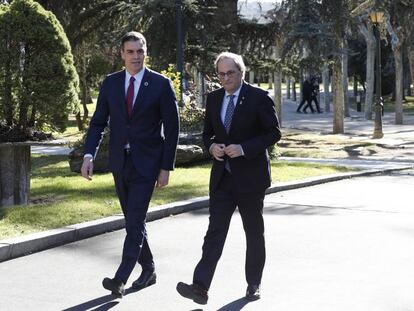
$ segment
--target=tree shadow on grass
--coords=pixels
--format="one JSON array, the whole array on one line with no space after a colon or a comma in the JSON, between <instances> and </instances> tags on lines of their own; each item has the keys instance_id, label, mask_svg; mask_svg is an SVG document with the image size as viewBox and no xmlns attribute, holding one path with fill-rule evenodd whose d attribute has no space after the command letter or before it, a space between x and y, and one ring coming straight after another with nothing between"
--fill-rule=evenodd
<instances>
[{"instance_id":1,"label":"tree shadow on grass","mask_svg":"<svg viewBox=\"0 0 414 311\"><path fill-rule=\"evenodd\" d=\"M347 156L353 158L358 157L364 155L364 156L376 154L378 152L377 151L370 149L366 148L368 147L372 147L374 146L370 143L365 143L363 144L357 144L349 146L346 146L343 148L344 150L349 155Z\"/></svg>"},{"instance_id":2,"label":"tree shadow on grass","mask_svg":"<svg viewBox=\"0 0 414 311\"><path fill-rule=\"evenodd\" d=\"M98 198L102 197L104 198L112 195L116 196L114 185L112 184L96 186L91 187L87 186L79 188L75 187L70 187L66 188L59 185L47 184L49 185L44 185L36 187L36 190L31 192L33 195L40 196L50 195L66 197L64 198L67 199L72 197L80 200L83 196L87 196L93 198Z\"/></svg>"},{"instance_id":3,"label":"tree shadow on grass","mask_svg":"<svg viewBox=\"0 0 414 311\"><path fill-rule=\"evenodd\" d=\"M32 156L32 166L31 168L32 178L44 178L67 177L71 177L80 176L80 173L76 172L72 172L70 169L68 155L41 155L39 156ZM95 176L105 175L111 173L105 172L99 173L94 171Z\"/></svg>"},{"instance_id":4,"label":"tree shadow on grass","mask_svg":"<svg viewBox=\"0 0 414 311\"><path fill-rule=\"evenodd\" d=\"M7 215L6 208L4 207L0 207L0 220L2 220Z\"/></svg>"}]
</instances>

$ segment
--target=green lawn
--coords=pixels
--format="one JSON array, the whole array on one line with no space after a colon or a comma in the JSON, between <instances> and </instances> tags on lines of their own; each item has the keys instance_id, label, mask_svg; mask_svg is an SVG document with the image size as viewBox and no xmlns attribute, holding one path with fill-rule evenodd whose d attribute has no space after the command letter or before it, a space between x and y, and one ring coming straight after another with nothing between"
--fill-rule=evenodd
<instances>
[{"instance_id":1,"label":"green lawn","mask_svg":"<svg viewBox=\"0 0 414 311\"><path fill-rule=\"evenodd\" d=\"M414 96L406 96L404 101L403 104L403 112L411 115L414 115ZM384 108L385 112L395 112L395 102L391 100L393 99L390 97L386 97L384 100ZM354 98L352 98L351 102L351 106L353 109L357 109L356 103ZM374 99L374 103L375 105L375 101ZM375 108L374 106L373 109Z\"/></svg>"},{"instance_id":2,"label":"green lawn","mask_svg":"<svg viewBox=\"0 0 414 311\"><path fill-rule=\"evenodd\" d=\"M67 127L64 133L54 132L52 133L54 138L59 139L63 139L69 142L70 145L72 145L76 142L81 139L84 134L84 132L79 131L77 125L76 119L74 114L70 114L68 120ZM91 118L96 108L96 98L94 98L92 104L87 104L89 120L90 119ZM83 107L81 104L80 108L82 112L82 116L83 114ZM88 122L87 126L89 125L89 121Z\"/></svg>"},{"instance_id":3,"label":"green lawn","mask_svg":"<svg viewBox=\"0 0 414 311\"><path fill-rule=\"evenodd\" d=\"M403 111L408 114L414 114L414 97L412 96L406 96L406 99L404 103L403 101ZM394 101L391 100L391 98L387 98L385 99L384 108L385 112L395 112Z\"/></svg>"},{"instance_id":4,"label":"green lawn","mask_svg":"<svg viewBox=\"0 0 414 311\"><path fill-rule=\"evenodd\" d=\"M34 155L32 159L31 202L30 206L19 206L11 208L0 207L0 239L51 229L95 219L120 213L120 207L114 191L112 174L94 174L92 183L87 181L77 174L70 172L66 156L46 155ZM155 190L151 206L207 195L210 168L210 164L204 164L195 167L179 168L172 172L169 187ZM347 171L347 168L313 164L277 162L272 162L272 173L273 181L283 181Z\"/></svg>"}]
</instances>

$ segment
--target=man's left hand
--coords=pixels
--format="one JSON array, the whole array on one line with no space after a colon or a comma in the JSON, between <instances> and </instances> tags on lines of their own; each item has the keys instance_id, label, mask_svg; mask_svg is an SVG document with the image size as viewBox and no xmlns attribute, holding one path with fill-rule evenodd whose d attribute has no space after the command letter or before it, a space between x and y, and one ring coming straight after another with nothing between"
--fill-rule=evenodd
<instances>
[{"instance_id":1,"label":"man's left hand","mask_svg":"<svg viewBox=\"0 0 414 311\"><path fill-rule=\"evenodd\" d=\"M157 180L156 187L159 188L163 187L168 185L169 177L169 173L171 173L167 170L165 170L161 169Z\"/></svg>"},{"instance_id":2,"label":"man's left hand","mask_svg":"<svg viewBox=\"0 0 414 311\"><path fill-rule=\"evenodd\" d=\"M241 145L239 144L233 144L226 146L224 149L225 154L231 158L235 158L243 155L243 151Z\"/></svg>"}]
</instances>

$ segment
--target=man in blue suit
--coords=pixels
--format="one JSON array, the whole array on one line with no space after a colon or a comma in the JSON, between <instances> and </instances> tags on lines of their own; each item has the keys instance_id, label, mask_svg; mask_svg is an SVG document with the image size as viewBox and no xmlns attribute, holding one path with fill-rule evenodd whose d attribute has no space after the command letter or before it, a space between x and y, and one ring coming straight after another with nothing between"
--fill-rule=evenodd
<instances>
[{"instance_id":1,"label":"man in blue suit","mask_svg":"<svg viewBox=\"0 0 414 311\"><path fill-rule=\"evenodd\" d=\"M169 179L169 173L174 167L179 128L179 122L175 94L170 80L160 74L145 67L144 62L147 51L146 38L140 32L127 32L121 40L121 56L125 64L125 70L108 75L102 84L97 102L96 110L91 120L85 143L85 154L81 172L86 179L91 180L93 172L93 160L99 144L103 130L109 124L110 131L109 150L109 168L113 175L116 189L125 219L126 234L121 263L113 278L105 278L102 286L117 297L123 297L124 287L137 262L142 266L142 272L139 278L132 283L132 287L139 290L155 283L156 277L153 257L148 242L145 222L148 206L155 186L160 187L167 186Z\"/></svg>"},{"instance_id":2,"label":"man in blue suit","mask_svg":"<svg viewBox=\"0 0 414 311\"><path fill-rule=\"evenodd\" d=\"M245 67L242 57L233 53L225 52L218 55L215 64L216 69L222 88L211 92L207 98L203 137L204 143L213 158L210 181L210 193L209 224L202 249L202 256L194 270L192 285L180 281L177 285L177 290L181 296L190 299L199 304L206 304L208 300L208 293L227 235L232 215L237 207L241 216L246 237L246 249L245 272L247 284L246 299L255 300L260 298L260 288L265 259L265 251L263 205L266 190L271 184L270 164L267 148L281 139L281 133L273 101L265 91L249 84L244 81Z\"/></svg>"}]
</instances>

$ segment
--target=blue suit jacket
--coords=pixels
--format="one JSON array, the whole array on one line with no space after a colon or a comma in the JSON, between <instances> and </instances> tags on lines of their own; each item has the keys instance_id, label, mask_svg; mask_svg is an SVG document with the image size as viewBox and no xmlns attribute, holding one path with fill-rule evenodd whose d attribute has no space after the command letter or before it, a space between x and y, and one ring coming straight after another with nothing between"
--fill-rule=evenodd
<instances>
[{"instance_id":1,"label":"blue suit jacket","mask_svg":"<svg viewBox=\"0 0 414 311\"><path fill-rule=\"evenodd\" d=\"M233 116L229 133L227 133L221 119L221 114L222 104L225 93L223 87L208 94L206 106L206 113L204 125L203 136L204 144L208 150L213 143L221 143L226 145L235 144L241 144L244 152L244 156L228 159L232 174L238 191L243 192L249 192L262 191L270 186L271 179L268 152L267 148L280 140L281 136L280 128L273 101L264 90L243 82L236 107ZM214 159L210 180L210 191L214 191L218 186L225 168L225 161L218 161Z\"/></svg>"},{"instance_id":2,"label":"blue suit jacket","mask_svg":"<svg viewBox=\"0 0 414 311\"><path fill-rule=\"evenodd\" d=\"M156 179L161 169L173 171L179 131L179 121L175 94L170 80L158 73L146 68L134 106L131 117L128 116L125 100L125 70L108 75L102 84L97 102L96 110L91 120L85 143L85 153L96 154L103 131L109 121L110 134L109 147L109 168L114 174L119 172L123 169L125 143L129 142L131 150L131 156L135 167L139 173L146 177Z\"/></svg>"}]
</instances>

